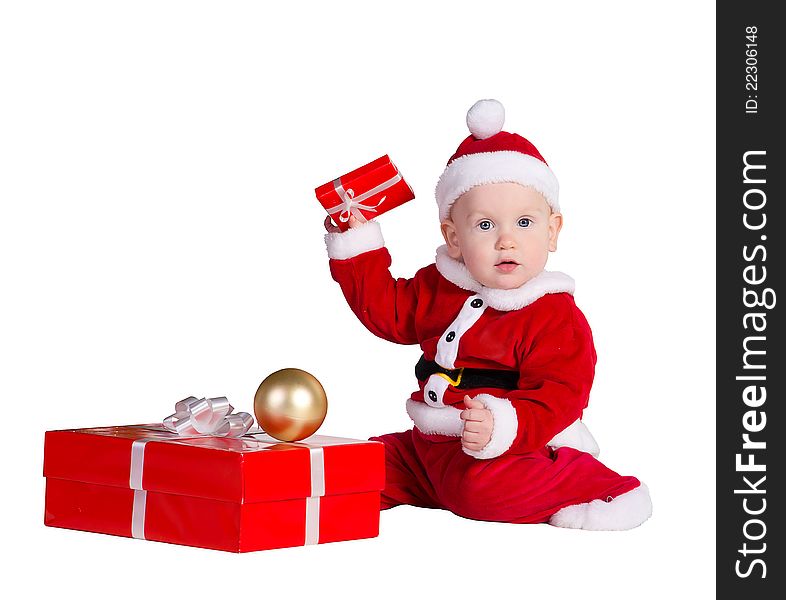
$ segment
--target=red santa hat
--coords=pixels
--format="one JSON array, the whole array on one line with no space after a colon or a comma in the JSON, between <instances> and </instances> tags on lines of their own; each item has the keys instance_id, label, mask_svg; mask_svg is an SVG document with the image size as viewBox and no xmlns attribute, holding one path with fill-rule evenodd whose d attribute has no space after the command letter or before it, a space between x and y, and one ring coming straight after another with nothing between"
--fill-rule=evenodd
<instances>
[{"instance_id":1,"label":"red santa hat","mask_svg":"<svg viewBox=\"0 0 786 600\"><path fill-rule=\"evenodd\" d=\"M475 103L468 111L466 121L471 134L459 146L456 152L450 159L436 187L436 197L441 222L449 217L450 208L457 198L475 186L491 183L511 182L534 188L543 195L549 205L555 212L559 212L558 194L559 190L558 181L543 157L532 143L518 134L502 131L505 115L504 107L498 100L484 99Z\"/></svg>"}]
</instances>

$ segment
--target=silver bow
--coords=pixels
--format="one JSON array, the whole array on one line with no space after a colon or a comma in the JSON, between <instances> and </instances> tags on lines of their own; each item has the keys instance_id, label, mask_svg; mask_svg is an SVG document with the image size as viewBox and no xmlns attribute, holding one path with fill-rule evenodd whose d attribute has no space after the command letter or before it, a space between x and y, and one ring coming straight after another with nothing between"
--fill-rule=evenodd
<instances>
[{"instance_id":1,"label":"silver bow","mask_svg":"<svg viewBox=\"0 0 786 600\"><path fill-rule=\"evenodd\" d=\"M239 437L247 433L252 426L254 421L250 413L242 412L231 414L234 409L226 397L206 398L198 399L192 396L175 403L175 413L165 418L163 422L164 429L182 436L209 435L219 437Z\"/></svg>"},{"instance_id":2,"label":"silver bow","mask_svg":"<svg viewBox=\"0 0 786 600\"><path fill-rule=\"evenodd\" d=\"M348 188L343 195L343 203L329 210L328 213L332 215L340 211L339 220L344 223L348 222L351 214L357 215L356 209L362 209L369 212L376 212L376 208L385 200L386 196L383 196L377 204L373 206L364 205L358 200L354 200L354 190Z\"/></svg>"}]
</instances>

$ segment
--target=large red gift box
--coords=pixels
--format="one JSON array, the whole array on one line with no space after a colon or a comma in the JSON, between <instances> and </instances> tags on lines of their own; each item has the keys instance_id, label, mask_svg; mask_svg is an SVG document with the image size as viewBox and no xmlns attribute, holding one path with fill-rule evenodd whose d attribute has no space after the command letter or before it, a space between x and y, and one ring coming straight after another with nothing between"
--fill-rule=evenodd
<instances>
[{"instance_id":1,"label":"large red gift box","mask_svg":"<svg viewBox=\"0 0 786 600\"><path fill-rule=\"evenodd\" d=\"M346 232L350 214L361 215L367 219L384 213L414 198L414 192L387 155L385 155L363 166L315 189L316 197L340 229Z\"/></svg>"},{"instance_id":2,"label":"large red gift box","mask_svg":"<svg viewBox=\"0 0 786 600\"><path fill-rule=\"evenodd\" d=\"M239 438L201 436L185 439L167 431L160 425L140 425L45 432L44 475L46 479L45 525L229 551L241 552L373 537L378 536L380 491L384 486L384 451L382 443L317 435L295 443L282 443L264 434L251 432Z\"/></svg>"}]
</instances>

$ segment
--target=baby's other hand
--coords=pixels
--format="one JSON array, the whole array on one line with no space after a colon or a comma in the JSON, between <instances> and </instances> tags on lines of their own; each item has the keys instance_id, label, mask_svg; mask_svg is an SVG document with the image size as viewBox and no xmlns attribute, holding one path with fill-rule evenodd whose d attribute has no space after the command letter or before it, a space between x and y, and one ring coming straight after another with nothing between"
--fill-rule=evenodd
<instances>
[{"instance_id":1,"label":"baby's other hand","mask_svg":"<svg viewBox=\"0 0 786 600\"><path fill-rule=\"evenodd\" d=\"M465 395L464 402L466 408L460 414L460 418L464 421L464 425L461 440L462 446L466 449L474 451L480 451L490 442L493 429L493 414L487 409L483 403L470 397Z\"/></svg>"},{"instance_id":2,"label":"baby's other hand","mask_svg":"<svg viewBox=\"0 0 786 600\"><path fill-rule=\"evenodd\" d=\"M349 218L348 223L349 228L356 228L368 221L362 215L356 216L351 213ZM334 233L341 232L340 228L333 224L331 217L328 215L325 220L324 223L325 228L328 233Z\"/></svg>"}]
</instances>

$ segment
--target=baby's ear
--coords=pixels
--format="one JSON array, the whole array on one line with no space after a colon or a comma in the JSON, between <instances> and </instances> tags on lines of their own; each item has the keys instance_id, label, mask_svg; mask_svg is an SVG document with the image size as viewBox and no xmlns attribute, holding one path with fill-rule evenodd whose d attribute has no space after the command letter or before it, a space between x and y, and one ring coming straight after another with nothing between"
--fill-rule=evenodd
<instances>
[{"instance_id":1,"label":"baby's ear","mask_svg":"<svg viewBox=\"0 0 786 600\"><path fill-rule=\"evenodd\" d=\"M557 243L559 234L563 224L563 218L560 212L552 212L549 216L549 251L553 252L557 250Z\"/></svg>"},{"instance_id":2,"label":"baby's ear","mask_svg":"<svg viewBox=\"0 0 786 600\"><path fill-rule=\"evenodd\" d=\"M448 255L452 258L457 260L461 258L461 254L455 225L449 218L441 222L441 231L446 243Z\"/></svg>"}]
</instances>

